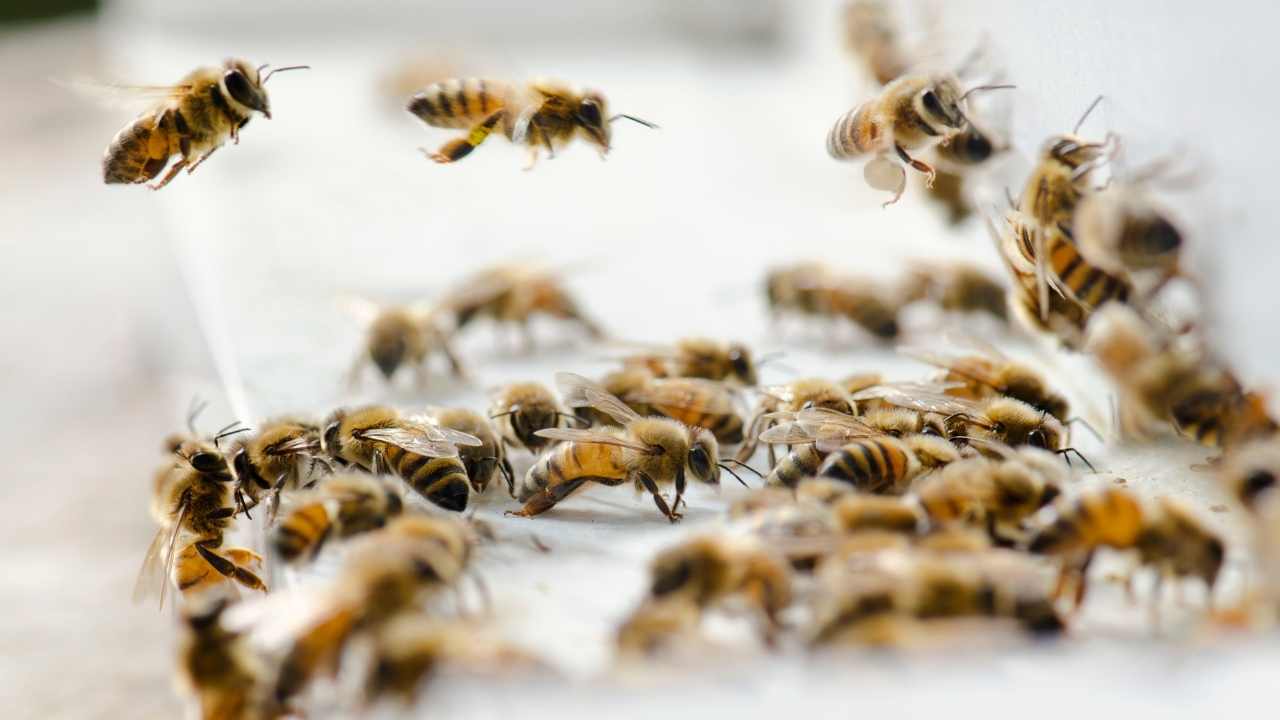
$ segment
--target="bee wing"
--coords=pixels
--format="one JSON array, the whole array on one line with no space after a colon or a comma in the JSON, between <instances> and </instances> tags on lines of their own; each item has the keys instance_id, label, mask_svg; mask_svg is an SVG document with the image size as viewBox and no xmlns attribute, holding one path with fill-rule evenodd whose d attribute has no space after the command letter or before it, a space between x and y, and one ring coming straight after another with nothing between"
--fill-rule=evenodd
<instances>
[{"instance_id":1,"label":"bee wing","mask_svg":"<svg viewBox=\"0 0 1280 720\"><path fill-rule=\"evenodd\" d=\"M388 443L407 451L430 457L452 457L457 455L457 450L454 444L447 441L440 437L431 437L420 427L393 427L389 428L378 428L361 431L358 435L363 439Z\"/></svg>"},{"instance_id":2,"label":"bee wing","mask_svg":"<svg viewBox=\"0 0 1280 720\"><path fill-rule=\"evenodd\" d=\"M636 412L595 383L584 377L573 373L559 372L554 377L565 404L571 407L590 407L605 413L624 425L640 418Z\"/></svg>"},{"instance_id":3,"label":"bee wing","mask_svg":"<svg viewBox=\"0 0 1280 720\"><path fill-rule=\"evenodd\" d=\"M737 412L732 396L723 384L715 381L696 379L681 379L677 382L670 382L659 380L628 394L628 399L646 404L686 409L693 409L712 414L732 414ZM697 388L703 388L705 392L699 393Z\"/></svg>"},{"instance_id":4,"label":"bee wing","mask_svg":"<svg viewBox=\"0 0 1280 720\"><path fill-rule=\"evenodd\" d=\"M479 446L483 444L480 439L470 434L438 425L428 414L416 414L405 417L405 423L428 438L434 440L447 442L453 445L470 446Z\"/></svg>"},{"instance_id":5,"label":"bee wing","mask_svg":"<svg viewBox=\"0 0 1280 720\"><path fill-rule=\"evenodd\" d=\"M112 107L138 108L144 106L155 105L183 95L191 90L192 86L188 84L162 85L134 85L104 82L87 78L74 78L72 79L55 79L53 83L68 89L101 105Z\"/></svg>"},{"instance_id":6,"label":"bee wing","mask_svg":"<svg viewBox=\"0 0 1280 720\"><path fill-rule=\"evenodd\" d=\"M1010 357L989 341L970 332L965 332L953 329L945 332L944 337L950 342L961 347L967 347L979 353L998 360L1009 361Z\"/></svg>"},{"instance_id":7,"label":"bee wing","mask_svg":"<svg viewBox=\"0 0 1280 720\"><path fill-rule=\"evenodd\" d=\"M302 436L274 445L267 450L267 454L272 455L283 455L304 454L320 451L320 441L318 437L314 436Z\"/></svg>"},{"instance_id":8,"label":"bee wing","mask_svg":"<svg viewBox=\"0 0 1280 720\"><path fill-rule=\"evenodd\" d=\"M868 399L877 398L896 406L920 411L937 413L945 415L962 414L976 414L979 408L973 403L929 389L914 389L903 387L906 383L898 385L883 385L868 389L855 394L855 399Z\"/></svg>"},{"instance_id":9,"label":"bee wing","mask_svg":"<svg viewBox=\"0 0 1280 720\"><path fill-rule=\"evenodd\" d=\"M652 453L652 448L616 435L594 430L569 428L547 428L539 430L535 433L537 436L559 441L585 443L613 445L637 450L648 453Z\"/></svg>"},{"instance_id":10,"label":"bee wing","mask_svg":"<svg viewBox=\"0 0 1280 720\"><path fill-rule=\"evenodd\" d=\"M899 353L905 356L930 365L944 369L950 372L970 379L980 384L996 388L998 380L993 373L972 362L966 363L963 357L936 353L928 350L913 348L900 348Z\"/></svg>"},{"instance_id":11,"label":"bee wing","mask_svg":"<svg viewBox=\"0 0 1280 720\"><path fill-rule=\"evenodd\" d=\"M348 294L343 294L336 299L336 305L340 311L364 325L371 324L383 310L382 305L366 297Z\"/></svg>"},{"instance_id":12,"label":"bee wing","mask_svg":"<svg viewBox=\"0 0 1280 720\"><path fill-rule=\"evenodd\" d=\"M760 433L758 437L761 442L772 444L783 444L787 445L814 442L816 438L812 431L812 427L800 422L793 421L775 425Z\"/></svg>"},{"instance_id":13,"label":"bee wing","mask_svg":"<svg viewBox=\"0 0 1280 720\"><path fill-rule=\"evenodd\" d=\"M177 541L189 506L184 497L177 517L171 527L161 527L156 533L145 557L136 582L133 597L134 603L140 603L149 597L159 588L160 596L160 609L163 610L169 583L169 575L172 567Z\"/></svg>"}]
</instances>

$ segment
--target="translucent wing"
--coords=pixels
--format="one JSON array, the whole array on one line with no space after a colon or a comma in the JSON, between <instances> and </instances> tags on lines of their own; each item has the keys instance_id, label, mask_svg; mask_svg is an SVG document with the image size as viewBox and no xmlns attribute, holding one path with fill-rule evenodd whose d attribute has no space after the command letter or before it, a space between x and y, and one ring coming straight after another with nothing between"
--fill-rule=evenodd
<instances>
[{"instance_id":1,"label":"translucent wing","mask_svg":"<svg viewBox=\"0 0 1280 720\"><path fill-rule=\"evenodd\" d=\"M141 603L158 589L160 593L160 610L164 607L177 541L184 523L188 508L188 504L184 495L176 520L170 527L159 528L145 557L136 582L133 597L135 603Z\"/></svg>"},{"instance_id":2,"label":"translucent wing","mask_svg":"<svg viewBox=\"0 0 1280 720\"><path fill-rule=\"evenodd\" d=\"M267 454L276 456L285 455L301 454L317 452L320 450L320 442L318 436L301 436L275 445L267 449Z\"/></svg>"},{"instance_id":3,"label":"translucent wing","mask_svg":"<svg viewBox=\"0 0 1280 720\"><path fill-rule=\"evenodd\" d=\"M652 452L652 448L640 443L619 436L596 430L565 428L548 428L539 430L535 433L537 436L559 441L611 445L638 450L648 453Z\"/></svg>"},{"instance_id":4,"label":"translucent wing","mask_svg":"<svg viewBox=\"0 0 1280 720\"><path fill-rule=\"evenodd\" d=\"M900 354L970 379L978 383L992 387L997 387L997 379L992 371L994 368L982 367L981 358L967 358L963 356L947 355L917 348L899 348Z\"/></svg>"},{"instance_id":5,"label":"translucent wing","mask_svg":"<svg viewBox=\"0 0 1280 720\"><path fill-rule=\"evenodd\" d=\"M471 434L438 425L427 415L422 414L407 416L406 422L429 438L444 441L454 445L471 446L479 446L483 444L481 440Z\"/></svg>"},{"instance_id":6,"label":"translucent wing","mask_svg":"<svg viewBox=\"0 0 1280 720\"><path fill-rule=\"evenodd\" d=\"M503 266L484 271L471 277L464 283L450 290L439 302L439 306L446 310L455 310L460 308L488 303L513 287L518 281L518 275Z\"/></svg>"},{"instance_id":7,"label":"translucent wing","mask_svg":"<svg viewBox=\"0 0 1280 720\"><path fill-rule=\"evenodd\" d=\"M980 415L980 409L976 404L951 396L930 390L915 390L905 389L899 385L882 385L859 392L855 395L855 399L867 399L878 398L896 406L919 411L937 413L945 415L963 414Z\"/></svg>"},{"instance_id":8,"label":"translucent wing","mask_svg":"<svg viewBox=\"0 0 1280 720\"><path fill-rule=\"evenodd\" d=\"M441 437L430 437L419 427L405 427L377 428L360 431L357 435L362 439L388 443L406 451L430 457L452 457L457 455L457 450L454 444L446 441Z\"/></svg>"},{"instance_id":9,"label":"translucent wing","mask_svg":"<svg viewBox=\"0 0 1280 720\"><path fill-rule=\"evenodd\" d=\"M570 407L589 407L608 414L615 420L624 425L639 419L639 415L620 400L587 378L573 373L558 372L555 376L557 386L566 405Z\"/></svg>"},{"instance_id":10,"label":"translucent wing","mask_svg":"<svg viewBox=\"0 0 1280 720\"><path fill-rule=\"evenodd\" d=\"M627 395L629 400L661 407L669 407L696 410L711 414L732 414L736 412L732 394L723 383L707 380L682 378L677 380L658 380Z\"/></svg>"},{"instance_id":11,"label":"translucent wing","mask_svg":"<svg viewBox=\"0 0 1280 720\"><path fill-rule=\"evenodd\" d=\"M963 386L963 383L949 382L917 382L906 381L902 382L880 383L863 389L851 395L851 399L856 400L883 399L892 394L944 394L947 390Z\"/></svg>"},{"instance_id":12,"label":"translucent wing","mask_svg":"<svg viewBox=\"0 0 1280 720\"><path fill-rule=\"evenodd\" d=\"M99 104L110 107L138 108L144 106L159 104L170 99L179 97L190 91L192 86L188 84L164 85L135 85L104 82L86 78L65 79L57 79L53 82Z\"/></svg>"},{"instance_id":13,"label":"translucent wing","mask_svg":"<svg viewBox=\"0 0 1280 720\"><path fill-rule=\"evenodd\" d=\"M972 333L953 329L947 331L943 336L951 343L961 347L967 347L976 352L992 358L1006 361L1010 358L991 342Z\"/></svg>"}]
</instances>

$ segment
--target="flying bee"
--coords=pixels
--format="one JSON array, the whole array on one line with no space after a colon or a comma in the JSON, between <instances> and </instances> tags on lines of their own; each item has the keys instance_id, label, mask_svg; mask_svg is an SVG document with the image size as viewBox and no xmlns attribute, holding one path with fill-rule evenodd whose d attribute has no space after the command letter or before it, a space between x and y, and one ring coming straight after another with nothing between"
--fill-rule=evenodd
<instances>
[{"instance_id":1,"label":"flying bee","mask_svg":"<svg viewBox=\"0 0 1280 720\"><path fill-rule=\"evenodd\" d=\"M494 391L489 416L495 423L499 434L505 445L524 449L535 455L552 444L550 440L538 434L539 430L562 427L562 421L576 421L577 417L564 410L554 393L543 384L535 382L520 382L506 385Z\"/></svg>"},{"instance_id":2,"label":"flying bee","mask_svg":"<svg viewBox=\"0 0 1280 720\"><path fill-rule=\"evenodd\" d=\"M432 153L423 147L422 152L437 163L453 163L465 157L497 130L514 144L528 146L530 150L530 169L536 163L541 149L546 149L550 157L578 137L596 148L603 159L611 148L611 123L619 119L627 119L650 128L657 128L654 124L627 114L609 115L605 96L594 90L578 91L557 80L538 79L522 87L475 78L455 79L431 84L410 99L406 109L429 126L470 130L465 137L454 139Z\"/></svg>"},{"instance_id":3,"label":"flying bee","mask_svg":"<svg viewBox=\"0 0 1280 720\"><path fill-rule=\"evenodd\" d=\"M629 481L651 494L660 512L673 523L680 518L679 507L689 474L699 482L718 485L721 466L718 461L718 445L712 433L700 428L692 428L669 418L641 417L624 403L585 378L569 373L558 373L556 379L566 403L571 407L589 406L608 414L622 427L618 429L593 430L548 428L538 431L542 437L562 442L543 454L529 470L516 498L526 504L512 515L531 517L544 513L588 481L614 486ZM658 485L673 482L675 486L675 499L670 506L662 496Z\"/></svg>"},{"instance_id":4,"label":"flying bee","mask_svg":"<svg viewBox=\"0 0 1280 720\"><path fill-rule=\"evenodd\" d=\"M1011 397L1048 413L1063 423L1070 422L1070 407L1066 398L1050 386L1043 374L1026 364L1008 357L992 346L983 343L978 353L963 355L948 355L921 349L911 349L903 351L906 356L945 370L936 381L952 386L943 391L948 395L976 401L999 396Z\"/></svg>"},{"instance_id":5,"label":"flying bee","mask_svg":"<svg viewBox=\"0 0 1280 720\"><path fill-rule=\"evenodd\" d=\"M901 46L899 30L886 3L879 0L854 0L845 3L843 11L844 37L846 47L865 68L878 85L886 85L907 72L911 64L908 53Z\"/></svg>"},{"instance_id":6,"label":"flying bee","mask_svg":"<svg viewBox=\"0 0 1280 720\"><path fill-rule=\"evenodd\" d=\"M507 457L504 443L494 428L491 420L480 414L465 408L440 408L431 410L430 415L436 425L473 436L480 441L479 445L458 447L458 453L467 473L473 491L482 495L499 472L505 479L509 493L514 496L514 473Z\"/></svg>"},{"instance_id":7,"label":"flying bee","mask_svg":"<svg viewBox=\"0 0 1280 720\"><path fill-rule=\"evenodd\" d=\"M141 601L159 586L162 609L171 576L181 591L193 593L230 579L250 589L266 591L266 586L252 570L261 560L253 551L240 548L221 549L225 531L229 528L236 510L232 496L235 479L232 469L224 454L213 444L200 441L188 441L177 450L177 458L167 477L157 488L160 494L154 506L165 509L161 524L145 556L134 594L135 601ZM184 541L183 550L175 554L180 538Z\"/></svg>"},{"instance_id":8,"label":"flying bee","mask_svg":"<svg viewBox=\"0 0 1280 720\"><path fill-rule=\"evenodd\" d=\"M470 491L470 483L465 466L458 456L457 446L478 446L481 441L474 436L436 425L424 416L403 416L391 407L369 406L352 410L342 409L335 411L325 422L322 443L324 451L338 463L355 465L376 475L386 472L396 475L427 500L447 510L462 511L467 507Z\"/></svg>"},{"instance_id":9,"label":"flying bee","mask_svg":"<svg viewBox=\"0 0 1280 720\"><path fill-rule=\"evenodd\" d=\"M746 386L755 386L758 381L758 364L749 348L743 344L735 342L726 343L704 338L685 338L678 341L674 347L630 356L624 359L624 366L646 368L657 378L675 377L696 378L725 382Z\"/></svg>"},{"instance_id":10,"label":"flying bee","mask_svg":"<svg viewBox=\"0 0 1280 720\"><path fill-rule=\"evenodd\" d=\"M236 499L240 511L249 517L249 510L256 507L268 493L271 499L268 517L274 518L281 493L286 490L298 489L308 484L317 464L323 464L321 448L320 428L310 421L293 418L278 418L264 423L254 436L238 445L231 453L231 462L237 476Z\"/></svg>"},{"instance_id":11,"label":"flying bee","mask_svg":"<svg viewBox=\"0 0 1280 720\"><path fill-rule=\"evenodd\" d=\"M399 492L374 477L358 473L346 473L325 478L313 491L295 496L292 507L283 517L273 533L272 542L274 549L286 562L314 558L329 538L346 538L383 527L389 519L401 514L403 505Z\"/></svg>"},{"instance_id":12,"label":"flying bee","mask_svg":"<svg viewBox=\"0 0 1280 720\"><path fill-rule=\"evenodd\" d=\"M1139 183L1113 180L1107 187L1082 197L1073 215L1074 235L1081 253L1088 262L1114 275L1151 271L1157 273L1162 280L1179 274L1183 234L1169 214Z\"/></svg>"},{"instance_id":13,"label":"flying bee","mask_svg":"<svg viewBox=\"0 0 1280 720\"><path fill-rule=\"evenodd\" d=\"M1061 498L1048 510L1045 522L1031 537L1028 548L1033 553L1055 555L1064 558L1058 593L1063 591L1069 578L1075 581L1075 607L1082 605L1087 589L1087 571L1097 550L1102 547L1137 551L1140 566L1151 566L1158 572L1153 601L1157 600L1161 582L1193 576L1203 580L1211 596L1225 557L1225 546L1222 540L1183 504L1171 497L1161 497L1154 504L1144 505L1132 492L1116 487L1103 487L1084 492L1074 498Z\"/></svg>"},{"instance_id":14,"label":"flying bee","mask_svg":"<svg viewBox=\"0 0 1280 720\"><path fill-rule=\"evenodd\" d=\"M1055 610L1047 586L1035 565L1019 555L995 550L947 557L917 550L854 554L852 563L840 558L825 563L818 569L821 588L815 608L815 622L809 641L816 647L848 642L876 645L898 645L932 635L933 622L956 618L1002 618L1016 621L1023 629L1035 634L1057 634L1066 627Z\"/></svg>"},{"instance_id":15,"label":"flying bee","mask_svg":"<svg viewBox=\"0 0 1280 720\"><path fill-rule=\"evenodd\" d=\"M593 339L601 339L605 334L598 324L582 311L579 305L561 281L558 273L550 269L513 263L493 266L473 274L439 301L437 311L452 316L454 333L460 331L477 319L487 317L496 323L514 324L522 330L527 348L533 347L531 321L538 316L547 316L578 325Z\"/></svg>"},{"instance_id":16,"label":"flying bee","mask_svg":"<svg viewBox=\"0 0 1280 720\"><path fill-rule=\"evenodd\" d=\"M837 413L857 415L857 408L846 389L837 383L822 378L810 377L795 380L788 384L771 387L764 390L746 433L746 439L735 458L740 462L745 462L753 456L759 444L759 435L777 423L776 413L795 413L810 407L824 408ZM771 444L769 448L770 467L777 462Z\"/></svg>"},{"instance_id":17,"label":"flying bee","mask_svg":"<svg viewBox=\"0 0 1280 720\"><path fill-rule=\"evenodd\" d=\"M198 705L200 718L234 720L282 717L286 715L282 708L273 707L267 695L269 673L263 661L253 650L243 632L226 628L221 620L229 603L226 597L204 598L185 609L183 615L183 633L176 665L177 675L176 684Z\"/></svg>"},{"instance_id":18,"label":"flying bee","mask_svg":"<svg viewBox=\"0 0 1280 720\"><path fill-rule=\"evenodd\" d=\"M1087 141L1078 134L1085 121L1103 99L1100 95L1091 103L1069 134L1051 137L1044 145L1037 163L1027 180L1018 205L1019 210L1041 228L1062 227L1071 228L1076 207L1084 195L1093 191L1093 172L1110 160L1116 146L1115 137L1110 135L1102 142Z\"/></svg>"},{"instance_id":19,"label":"flying bee","mask_svg":"<svg viewBox=\"0 0 1280 720\"><path fill-rule=\"evenodd\" d=\"M1010 273L1013 283L1008 295L1008 304L1012 313L1022 325L1033 331L1050 333L1068 348L1077 349L1083 344L1085 327L1091 314L1089 308L1064 293L1049 291L1049 272L1046 265L1047 253L1039 249L1040 242L1038 229L1019 212L1011 212L1006 215L1003 232L988 217L987 224L988 232L1005 267Z\"/></svg>"},{"instance_id":20,"label":"flying bee","mask_svg":"<svg viewBox=\"0 0 1280 720\"><path fill-rule=\"evenodd\" d=\"M962 92L958 78L949 74L919 75L903 75L886 85L877 97L847 112L838 119L828 134L827 151L836 160L849 160L872 156L864 167L864 176L871 188L895 193L885 206L896 203L906 188L906 170L889 157L896 155L901 162L926 175L927 186L931 187L936 173L933 166L909 154L947 141L968 125L963 108L968 96L974 92L1012 86L978 86Z\"/></svg>"},{"instance_id":21,"label":"flying bee","mask_svg":"<svg viewBox=\"0 0 1280 720\"><path fill-rule=\"evenodd\" d=\"M780 628L779 615L792 601L791 573L788 564L763 543L751 537L718 535L696 537L660 552L651 563L651 582L647 598L618 631L619 640L623 650L650 650L661 644L663 638L637 632L640 626L651 626L647 618L655 605L691 605L701 612L736 598L744 602L760 615L764 640L772 645Z\"/></svg>"},{"instance_id":22,"label":"flying bee","mask_svg":"<svg viewBox=\"0 0 1280 720\"><path fill-rule=\"evenodd\" d=\"M1002 322L1008 322L1008 312L1006 300L1006 287L984 270L966 263L925 263L907 276L902 293L905 302L929 300L945 312L986 314Z\"/></svg>"},{"instance_id":23,"label":"flying bee","mask_svg":"<svg viewBox=\"0 0 1280 720\"><path fill-rule=\"evenodd\" d=\"M229 139L238 144L240 132L256 111L270 120L271 112L265 84L274 73L307 68L303 66L282 67L260 75L267 65L254 67L246 59L226 59L221 67L202 67L192 71L176 84L169 86L118 86L110 89L163 99L144 112L115 136L103 154L104 183L145 183L157 177L175 155L181 156L159 182L149 185L154 191L164 187L184 168L191 173Z\"/></svg>"}]
</instances>

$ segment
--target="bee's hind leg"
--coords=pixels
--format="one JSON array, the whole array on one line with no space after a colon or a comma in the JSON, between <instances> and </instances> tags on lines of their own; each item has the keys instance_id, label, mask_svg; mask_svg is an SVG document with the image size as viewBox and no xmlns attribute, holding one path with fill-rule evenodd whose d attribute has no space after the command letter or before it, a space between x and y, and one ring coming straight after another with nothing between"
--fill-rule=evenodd
<instances>
[{"instance_id":1,"label":"bee's hind leg","mask_svg":"<svg viewBox=\"0 0 1280 720\"><path fill-rule=\"evenodd\" d=\"M171 182L183 168L187 167L187 160L181 159L172 165L167 174L158 182L147 185L151 190L157 190L161 189Z\"/></svg>"},{"instance_id":2,"label":"bee's hind leg","mask_svg":"<svg viewBox=\"0 0 1280 720\"><path fill-rule=\"evenodd\" d=\"M434 154L423 147L419 149L432 160L438 163L445 164L455 162L469 154L477 147L485 141L504 114L504 110L500 110L487 117L477 125L473 126L466 137L454 139L443 145Z\"/></svg>"},{"instance_id":3,"label":"bee's hind leg","mask_svg":"<svg viewBox=\"0 0 1280 720\"><path fill-rule=\"evenodd\" d=\"M188 175L190 174L218 149L216 146L201 156L193 163L187 166L186 170Z\"/></svg>"},{"instance_id":4,"label":"bee's hind leg","mask_svg":"<svg viewBox=\"0 0 1280 720\"><path fill-rule=\"evenodd\" d=\"M526 517L534 517L549 510L583 484L587 482L587 478L580 478L552 487L546 488L532 497L517 511L508 511L504 514L509 516Z\"/></svg>"},{"instance_id":5,"label":"bee's hind leg","mask_svg":"<svg viewBox=\"0 0 1280 720\"><path fill-rule=\"evenodd\" d=\"M930 165L920 160L911 157L900 144L895 144L895 150L900 158L914 169L922 173L926 174L926 186L932 190L937 173L935 169Z\"/></svg>"},{"instance_id":6,"label":"bee's hind leg","mask_svg":"<svg viewBox=\"0 0 1280 720\"><path fill-rule=\"evenodd\" d=\"M194 545L202 558L221 574L236 581L249 589L267 591L265 583L253 572L240 566L215 552L209 547L210 542L198 542Z\"/></svg>"}]
</instances>

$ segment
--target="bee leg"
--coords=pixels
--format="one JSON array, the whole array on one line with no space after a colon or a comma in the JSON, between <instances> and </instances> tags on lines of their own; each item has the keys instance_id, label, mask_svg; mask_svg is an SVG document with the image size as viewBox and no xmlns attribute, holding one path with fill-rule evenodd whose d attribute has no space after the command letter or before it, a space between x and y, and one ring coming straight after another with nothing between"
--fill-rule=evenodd
<instances>
[{"instance_id":1,"label":"bee leg","mask_svg":"<svg viewBox=\"0 0 1280 720\"><path fill-rule=\"evenodd\" d=\"M1075 590L1074 605L1074 611L1079 611L1082 606L1085 599L1088 587L1088 570L1095 554L1091 551L1085 558L1076 571L1077 579L1077 585Z\"/></svg>"},{"instance_id":2,"label":"bee leg","mask_svg":"<svg viewBox=\"0 0 1280 720\"><path fill-rule=\"evenodd\" d=\"M900 158L914 169L922 173L926 174L926 188L932 189L937 175L936 170L930 165L920 160L911 157L901 145L895 143L895 150Z\"/></svg>"},{"instance_id":3,"label":"bee leg","mask_svg":"<svg viewBox=\"0 0 1280 720\"><path fill-rule=\"evenodd\" d=\"M530 149L530 159L527 165L522 168L523 171L527 172L532 170L537 164L539 157L538 149L535 147Z\"/></svg>"},{"instance_id":4,"label":"bee leg","mask_svg":"<svg viewBox=\"0 0 1280 720\"><path fill-rule=\"evenodd\" d=\"M682 516L681 514L672 510L667 504L654 480L646 473L641 472L637 474L637 479L649 493L653 496L655 504L658 508L669 521L673 523L679 520Z\"/></svg>"},{"instance_id":5,"label":"bee leg","mask_svg":"<svg viewBox=\"0 0 1280 720\"><path fill-rule=\"evenodd\" d=\"M504 116L505 110L498 110L471 128L466 137L452 140L433 153L423 148L418 148L433 161L444 164L455 162L466 156L486 140L499 120Z\"/></svg>"},{"instance_id":6,"label":"bee leg","mask_svg":"<svg viewBox=\"0 0 1280 720\"><path fill-rule=\"evenodd\" d=\"M214 552L208 545L217 541L211 540L195 542L196 549L203 559L222 575L235 580L249 589L267 591L266 585L256 574L244 568L238 566L230 560Z\"/></svg>"},{"instance_id":7,"label":"bee leg","mask_svg":"<svg viewBox=\"0 0 1280 720\"><path fill-rule=\"evenodd\" d=\"M519 511L507 511L504 515L520 517L533 517L549 510L579 487L587 482L588 478L578 478L553 487L546 488L529 499Z\"/></svg>"},{"instance_id":8,"label":"bee leg","mask_svg":"<svg viewBox=\"0 0 1280 720\"><path fill-rule=\"evenodd\" d=\"M512 466L504 455L499 462L499 468L504 476L510 495L515 498L515 478Z\"/></svg>"},{"instance_id":9,"label":"bee leg","mask_svg":"<svg viewBox=\"0 0 1280 720\"><path fill-rule=\"evenodd\" d=\"M216 146L201 156L193 163L187 166L186 170L188 175L192 174L196 168L200 165L218 149Z\"/></svg>"},{"instance_id":10,"label":"bee leg","mask_svg":"<svg viewBox=\"0 0 1280 720\"><path fill-rule=\"evenodd\" d=\"M158 190L162 188L172 181L176 176L187 164L186 159L181 159L173 164L168 173L158 182L147 185L151 190Z\"/></svg>"}]
</instances>

